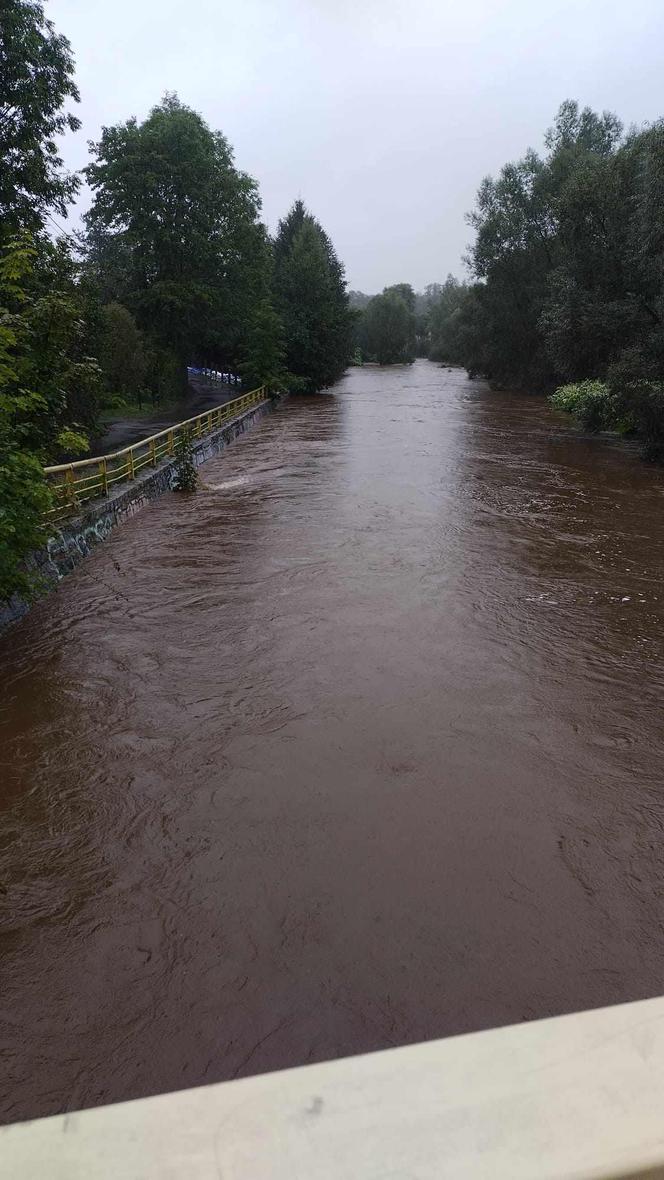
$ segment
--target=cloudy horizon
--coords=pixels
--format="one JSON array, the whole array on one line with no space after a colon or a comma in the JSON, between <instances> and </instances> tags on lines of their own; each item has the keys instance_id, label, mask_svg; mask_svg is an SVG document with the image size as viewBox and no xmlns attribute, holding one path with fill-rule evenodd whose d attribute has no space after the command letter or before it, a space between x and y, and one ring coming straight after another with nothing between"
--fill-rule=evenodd
<instances>
[{"instance_id":1,"label":"cloudy horizon","mask_svg":"<svg viewBox=\"0 0 664 1180\"><path fill-rule=\"evenodd\" d=\"M471 235L465 220L482 178L531 147L541 150L544 132L564 99L616 112L627 125L649 123L664 113L660 79L664 10L653 0L637 0L627 9L610 11L600 0L555 0L544 12L523 0L470 0L460 7L429 0L361 0L354 8L348 0L245 0L242 8L207 0L193 0L185 7L173 0L116 0L111 27L95 5L76 0L49 0L46 14L72 43L81 98L81 131L67 137L62 151L68 167L79 169L87 162L87 140L97 140L102 126L146 115L166 91L174 91L231 141L237 165L258 180L266 222L271 230L299 196L328 231L345 266L349 287L372 293L401 280L419 289L452 273L465 275L461 259ZM90 195L83 192L72 220L88 205Z\"/></svg>"}]
</instances>

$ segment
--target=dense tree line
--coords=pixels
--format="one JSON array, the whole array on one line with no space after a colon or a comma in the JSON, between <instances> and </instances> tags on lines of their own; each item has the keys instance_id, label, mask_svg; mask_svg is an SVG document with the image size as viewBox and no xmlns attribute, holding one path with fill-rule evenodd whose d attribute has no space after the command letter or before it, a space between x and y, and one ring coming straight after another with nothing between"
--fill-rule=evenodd
<instances>
[{"instance_id":1,"label":"dense tree line","mask_svg":"<svg viewBox=\"0 0 664 1180\"><path fill-rule=\"evenodd\" d=\"M357 290L349 291L350 306L355 315L354 334L354 359L356 363L377 363L381 365L412 363L417 356L444 359L443 322L449 303L450 292L454 298L466 288L450 275L444 284L431 283L421 292L415 292L409 283L400 283L385 288L381 294L373 297Z\"/></svg>"},{"instance_id":2,"label":"dense tree line","mask_svg":"<svg viewBox=\"0 0 664 1180\"><path fill-rule=\"evenodd\" d=\"M372 299L360 292L350 292L355 316L356 359L392 363L421 355L460 366L499 385L552 393L554 404L576 415L587 429L611 428L641 436L647 456L664 460L664 120L644 128L625 131L615 114L594 112L571 101L564 102L545 138L545 153L531 151L482 182L469 221L475 235L467 257L471 281L461 282L451 276L411 299L403 283Z\"/></svg>"},{"instance_id":3,"label":"dense tree line","mask_svg":"<svg viewBox=\"0 0 664 1180\"><path fill-rule=\"evenodd\" d=\"M576 413L588 428L616 427L642 435L649 456L664 457L664 122L626 132L614 114L600 114L569 101L563 104L545 139L546 154L529 151L520 160L505 165L496 179L488 178L481 185L470 221L476 235L469 254L472 283L451 285L443 294L432 324L432 354L483 375L498 384L545 391L565 386L556 403Z\"/></svg>"},{"instance_id":4,"label":"dense tree line","mask_svg":"<svg viewBox=\"0 0 664 1180\"><path fill-rule=\"evenodd\" d=\"M381 294L369 299L358 313L355 331L355 342L362 360L384 365L413 362L416 352L416 296L410 284L402 283L385 288Z\"/></svg>"},{"instance_id":5,"label":"dense tree line","mask_svg":"<svg viewBox=\"0 0 664 1180\"><path fill-rule=\"evenodd\" d=\"M168 93L142 123L135 119L103 129L84 174L94 196L81 233L67 235L59 224L80 187L80 177L66 172L58 152L58 136L80 124L69 108L79 100L70 45L45 17L42 0L4 0L0 25L0 599L30 589L23 556L45 539L49 493L43 478L43 465L86 453L99 431L103 409L128 404L140 407L186 396L188 363L240 372L248 385L315 393L340 377L350 357L352 323L342 266L325 231L298 200L272 241L260 217L261 204L256 181L236 168L230 143L176 96Z\"/></svg>"}]
</instances>

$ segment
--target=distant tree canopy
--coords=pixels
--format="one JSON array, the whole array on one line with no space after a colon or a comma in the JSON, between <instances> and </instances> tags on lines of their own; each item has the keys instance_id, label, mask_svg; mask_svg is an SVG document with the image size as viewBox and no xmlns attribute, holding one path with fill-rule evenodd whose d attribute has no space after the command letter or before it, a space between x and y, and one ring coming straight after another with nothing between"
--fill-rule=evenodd
<instances>
[{"instance_id":1,"label":"distant tree canopy","mask_svg":"<svg viewBox=\"0 0 664 1180\"><path fill-rule=\"evenodd\" d=\"M334 383L344 372L350 358L352 318L349 307L343 268L326 233L299 199L280 223L274 243L274 303L284 325L286 366L303 392L316 392Z\"/></svg>"},{"instance_id":2,"label":"distant tree canopy","mask_svg":"<svg viewBox=\"0 0 664 1180\"><path fill-rule=\"evenodd\" d=\"M369 303L371 296L359 290L349 290L348 295L349 305L352 310L362 310Z\"/></svg>"},{"instance_id":3,"label":"distant tree canopy","mask_svg":"<svg viewBox=\"0 0 664 1180\"><path fill-rule=\"evenodd\" d=\"M384 289L383 293L370 299L356 320L355 337L363 360L376 362L382 365L412 362L416 354L416 341L417 319L415 312L416 296L410 284L401 283Z\"/></svg>"},{"instance_id":4,"label":"distant tree canopy","mask_svg":"<svg viewBox=\"0 0 664 1180\"><path fill-rule=\"evenodd\" d=\"M468 292L468 284L460 282L452 275L448 275L445 283L432 285L431 299L427 311L428 337L428 354L431 359L445 361L461 365L465 358L462 347L463 338L460 319L467 302Z\"/></svg>"}]
</instances>

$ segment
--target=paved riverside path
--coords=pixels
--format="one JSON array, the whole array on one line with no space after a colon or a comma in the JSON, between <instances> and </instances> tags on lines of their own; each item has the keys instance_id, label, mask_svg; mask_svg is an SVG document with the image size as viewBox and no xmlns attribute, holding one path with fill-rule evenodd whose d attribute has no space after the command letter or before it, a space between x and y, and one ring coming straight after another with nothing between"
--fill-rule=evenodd
<instances>
[{"instance_id":1,"label":"paved riverside path","mask_svg":"<svg viewBox=\"0 0 664 1180\"><path fill-rule=\"evenodd\" d=\"M105 423L105 431L92 444L92 453L100 455L109 453L138 442L175 424L242 395L241 385L230 385L217 381L210 381L201 376L190 373L188 379L189 395L166 410L157 411L142 418L119 417Z\"/></svg>"}]
</instances>

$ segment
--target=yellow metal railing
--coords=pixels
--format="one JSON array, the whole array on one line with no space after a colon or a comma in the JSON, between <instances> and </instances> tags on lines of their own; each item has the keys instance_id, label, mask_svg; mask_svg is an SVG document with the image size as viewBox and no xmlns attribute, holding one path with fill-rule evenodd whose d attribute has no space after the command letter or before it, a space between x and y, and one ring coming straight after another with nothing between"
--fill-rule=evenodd
<instances>
[{"instance_id":1,"label":"yellow metal railing","mask_svg":"<svg viewBox=\"0 0 664 1180\"><path fill-rule=\"evenodd\" d=\"M141 441L110 454L45 468L46 479L54 495L54 503L48 514L51 519L69 515L77 510L87 501L108 495L114 484L135 479L140 470L147 466L156 467L160 461L174 455L178 438L187 433L192 443L218 429L225 423L266 399L267 391L264 385L237 398L170 427Z\"/></svg>"}]
</instances>

